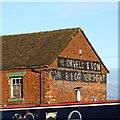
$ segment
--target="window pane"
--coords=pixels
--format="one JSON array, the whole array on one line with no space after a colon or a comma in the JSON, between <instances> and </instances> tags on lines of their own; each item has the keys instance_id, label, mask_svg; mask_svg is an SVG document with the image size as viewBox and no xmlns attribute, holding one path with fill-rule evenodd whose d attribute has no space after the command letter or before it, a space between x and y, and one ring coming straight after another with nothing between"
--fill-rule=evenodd
<instances>
[{"instance_id":1,"label":"window pane","mask_svg":"<svg viewBox=\"0 0 120 120\"><path fill-rule=\"evenodd\" d=\"M20 79L20 84L23 84L23 79Z\"/></svg>"},{"instance_id":2,"label":"window pane","mask_svg":"<svg viewBox=\"0 0 120 120\"><path fill-rule=\"evenodd\" d=\"M15 79L13 79L13 84L15 84Z\"/></svg>"},{"instance_id":3,"label":"window pane","mask_svg":"<svg viewBox=\"0 0 120 120\"><path fill-rule=\"evenodd\" d=\"M16 79L16 84L19 84L19 79Z\"/></svg>"},{"instance_id":4,"label":"window pane","mask_svg":"<svg viewBox=\"0 0 120 120\"><path fill-rule=\"evenodd\" d=\"M11 84L11 97L16 98L23 98L23 79L21 78L12 78L11 81L12 79Z\"/></svg>"},{"instance_id":5,"label":"window pane","mask_svg":"<svg viewBox=\"0 0 120 120\"><path fill-rule=\"evenodd\" d=\"M20 98L20 85L14 85L13 88L13 96L17 98Z\"/></svg>"},{"instance_id":6,"label":"window pane","mask_svg":"<svg viewBox=\"0 0 120 120\"><path fill-rule=\"evenodd\" d=\"M21 85L21 98L23 98L23 85Z\"/></svg>"}]
</instances>

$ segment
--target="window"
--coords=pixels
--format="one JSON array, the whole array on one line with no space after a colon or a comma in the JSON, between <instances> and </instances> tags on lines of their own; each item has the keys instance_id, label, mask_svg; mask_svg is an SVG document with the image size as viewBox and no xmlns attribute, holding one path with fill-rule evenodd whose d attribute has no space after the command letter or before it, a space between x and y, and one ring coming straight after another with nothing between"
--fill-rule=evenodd
<instances>
[{"instance_id":1,"label":"window","mask_svg":"<svg viewBox=\"0 0 120 120\"><path fill-rule=\"evenodd\" d=\"M19 78L11 78L11 98L23 98L23 78L21 77Z\"/></svg>"}]
</instances>

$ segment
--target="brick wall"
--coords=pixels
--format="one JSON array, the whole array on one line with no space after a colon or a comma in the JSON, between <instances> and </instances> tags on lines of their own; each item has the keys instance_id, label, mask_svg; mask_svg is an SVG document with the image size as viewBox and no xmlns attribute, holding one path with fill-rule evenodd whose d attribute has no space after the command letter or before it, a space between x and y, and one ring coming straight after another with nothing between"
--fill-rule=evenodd
<instances>
[{"instance_id":1,"label":"brick wall","mask_svg":"<svg viewBox=\"0 0 120 120\"><path fill-rule=\"evenodd\" d=\"M76 93L74 89L76 86L80 86L82 87L81 92L81 97L82 101L87 101L85 102L92 101L93 101L93 98L97 98L98 101L102 101L106 100L106 84L101 84L100 82L94 83L85 83L80 81L76 82L72 81L63 81L61 80L57 81L53 80L55 84L56 90L56 92L54 98L55 98L54 101L59 103L60 102L71 102L76 101ZM66 48L60 53L59 57L63 57L76 59L92 61L97 61L101 63L101 72L93 72L96 73L102 73L107 74L107 72L103 65L94 52L81 32L80 30L79 33L74 37L73 38ZM66 70L65 68L57 68L57 57L50 66L50 68ZM80 56L78 56L78 49L81 49L82 51L82 55ZM88 71L82 70L83 72L90 72L92 73L93 71ZM73 70L74 72L74 69L68 69L67 70ZM81 70L77 70L77 71L81 71ZM52 100L51 101L52 103Z\"/></svg>"},{"instance_id":2,"label":"brick wall","mask_svg":"<svg viewBox=\"0 0 120 120\"><path fill-rule=\"evenodd\" d=\"M73 70L74 72L74 69L60 68L57 67L57 57L49 67L48 69L44 70L41 71L42 75L41 77L40 74L41 73L33 72L32 69L27 69L21 70L23 69L13 70L6 70L2 72L2 104L15 105L19 105L36 104L40 104L40 78L42 81L42 103L50 102L54 103L67 102L71 102L76 101L76 92L74 88L77 86L81 86L82 87L81 92L81 100L84 101L93 101L93 98L97 98L98 101L105 100L106 100L106 84L101 84L100 82L92 83L87 83L79 81L72 81L54 80L51 75L49 69L54 69L69 70ZM98 58L82 34L80 30L79 33L74 37L73 38L68 45L59 55L59 57L64 57L68 58L84 60L93 61L97 61L101 63L101 72L94 72L95 73L102 73L107 74L107 72L106 70L99 59ZM11 78L7 77L6 73L11 72L17 72L19 71L26 71L25 75L23 77L23 91L24 101L22 102L8 102L8 99L10 99L10 79ZM78 49L81 49L82 51L82 55L80 56L78 56ZM93 71L77 70L76 71L90 72L91 74Z\"/></svg>"},{"instance_id":3,"label":"brick wall","mask_svg":"<svg viewBox=\"0 0 120 120\"><path fill-rule=\"evenodd\" d=\"M93 61L97 61L101 63L101 73L106 73L106 74L108 73L105 69L101 62L94 52L89 44L81 32L80 30L77 35L73 37L73 38L64 50L60 52L62 53L59 54L59 57L73 58L76 59L84 60ZM50 66L52 68L57 68L57 57ZM82 55L80 56L78 56L78 49L81 49L82 51Z\"/></svg>"},{"instance_id":4,"label":"brick wall","mask_svg":"<svg viewBox=\"0 0 120 120\"><path fill-rule=\"evenodd\" d=\"M56 81L52 79L51 74L50 76L49 70L45 71L42 71L42 99L43 97L42 102L43 104L49 102L56 103L56 96L57 90L56 85Z\"/></svg>"},{"instance_id":5,"label":"brick wall","mask_svg":"<svg viewBox=\"0 0 120 120\"><path fill-rule=\"evenodd\" d=\"M46 103L48 101L52 103L70 102L76 102L76 92L74 88L77 86L81 86L82 87L81 90L81 101L87 102L89 101L93 101L93 98L97 98L98 101L102 101L106 100L106 84L103 84L99 82L95 83L87 83L79 81L75 82L76 81L66 81L58 80L60 81L54 80L53 81L52 77L49 72L44 71L44 76L46 73L46 77L45 75L43 79L42 89L43 95L42 93L43 99L42 103Z\"/></svg>"},{"instance_id":6,"label":"brick wall","mask_svg":"<svg viewBox=\"0 0 120 120\"><path fill-rule=\"evenodd\" d=\"M35 72L31 72L33 71L30 69L26 69L28 70L11 70L3 71L2 76L2 104L15 105L23 105L36 104L40 104L40 74ZM8 102L8 98L9 100L11 95L10 88L10 79L11 78L7 77L6 73L11 72L17 72L19 71L26 71L25 75L23 77L23 93L24 101L22 102Z\"/></svg>"}]
</instances>

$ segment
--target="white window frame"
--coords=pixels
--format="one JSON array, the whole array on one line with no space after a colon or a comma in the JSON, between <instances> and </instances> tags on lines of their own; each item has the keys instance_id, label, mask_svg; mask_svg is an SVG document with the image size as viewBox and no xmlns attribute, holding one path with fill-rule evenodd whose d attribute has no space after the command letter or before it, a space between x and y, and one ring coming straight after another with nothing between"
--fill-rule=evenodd
<instances>
[{"instance_id":1,"label":"white window frame","mask_svg":"<svg viewBox=\"0 0 120 120\"><path fill-rule=\"evenodd\" d=\"M21 95L22 90L21 92L21 87L24 85L20 83L21 78L23 80L23 78L21 77L14 77L16 78L11 78L11 98L18 98L13 95L13 86L16 85L20 85L20 97L19 98L22 98L22 93ZM16 83L16 80L19 79L19 84ZM13 80L15 80L15 84L13 84ZM22 82L23 82L24 81L22 81Z\"/></svg>"}]
</instances>

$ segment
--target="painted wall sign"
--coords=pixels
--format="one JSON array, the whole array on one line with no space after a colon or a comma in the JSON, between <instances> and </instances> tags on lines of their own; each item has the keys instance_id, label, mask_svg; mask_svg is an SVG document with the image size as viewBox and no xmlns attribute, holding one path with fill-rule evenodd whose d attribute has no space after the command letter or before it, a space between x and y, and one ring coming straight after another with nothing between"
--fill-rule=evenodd
<instances>
[{"instance_id":1,"label":"painted wall sign","mask_svg":"<svg viewBox=\"0 0 120 120\"><path fill-rule=\"evenodd\" d=\"M91 61L81 60L77 59L73 59L61 57L58 57L58 67L65 68L77 69L81 70L96 71L101 71L101 64L99 62Z\"/></svg>"},{"instance_id":2,"label":"painted wall sign","mask_svg":"<svg viewBox=\"0 0 120 120\"><path fill-rule=\"evenodd\" d=\"M89 82L93 83L101 81L99 82L101 83L106 83L106 74L96 73L83 72L75 71L64 70L54 69L50 69L50 73L52 77L52 79L57 80L72 81L76 81Z\"/></svg>"}]
</instances>

